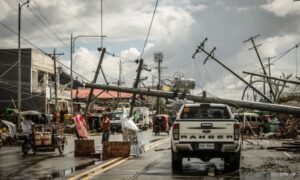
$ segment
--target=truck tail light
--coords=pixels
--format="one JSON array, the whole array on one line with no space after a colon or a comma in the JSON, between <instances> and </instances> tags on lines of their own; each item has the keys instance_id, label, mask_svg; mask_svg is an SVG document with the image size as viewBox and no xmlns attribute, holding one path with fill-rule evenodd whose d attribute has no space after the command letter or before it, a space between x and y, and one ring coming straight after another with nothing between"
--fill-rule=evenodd
<instances>
[{"instance_id":1,"label":"truck tail light","mask_svg":"<svg viewBox=\"0 0 300 180\"><path fill-rule=\"evenodd\" d=\"M173 125L173 139L175 140L179 140L179 133L180 125L177 123Z\"/></svg>"},{"instance_id":2,"label":"truck tail light","mask_svg":"<svg viewBox=\"0 0 300 180\"><path fill-rule=\"evenodd\" d=\"M234 124L234 140L238 140L240 135L240 125L238 124Z\"/></svg>"}]
</instances>

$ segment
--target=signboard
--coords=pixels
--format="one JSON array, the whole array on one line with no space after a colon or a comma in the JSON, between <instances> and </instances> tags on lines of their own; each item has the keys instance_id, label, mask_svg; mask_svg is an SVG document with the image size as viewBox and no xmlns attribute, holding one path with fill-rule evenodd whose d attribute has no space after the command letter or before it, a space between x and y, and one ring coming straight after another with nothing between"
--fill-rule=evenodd
<instances>
[{"instance_id":1,"label":"signboard","mask_svg":"<svg viewBox=\"0 0 300 180\"><path fill-rule=\"evenodd\" d=\"M163 58L163 53L161 52L157 52L155 53L154 54L154 61L156 62L160 61L161 63Z\"/></svg>"},{"instance_id":2,"label":"signboard","mask_svg":"<svg viewBox=\"0 0 300 180\"><path fill-rule=\"evenodd\" d=\"M130 142L113 141L109 141L104 143L103 144L102 156L103 160L113 157L128 157L130 154Z\"/></svg>"}]
</instances>

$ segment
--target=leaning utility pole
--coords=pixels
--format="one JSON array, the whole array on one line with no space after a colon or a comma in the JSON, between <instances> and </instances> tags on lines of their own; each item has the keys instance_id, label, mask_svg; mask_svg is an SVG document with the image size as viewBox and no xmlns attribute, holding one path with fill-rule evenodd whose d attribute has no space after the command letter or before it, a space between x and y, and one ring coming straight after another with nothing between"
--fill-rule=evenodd
<instances>
[{"instance_id":1,"label":"leaning utility pole","mask_svg":"<svg viewBox=\"0 0 300 180\"><path fill-rule=\"evenodd\" d=\"M206 103L215 103L228 104L228 105L237 107L242 108L246 108L260 110L264 110L274 112L280 112L298 115L300 115L300 108L295 106L290 106L275 104L266 103L258 102L250 102L238 100L224 99L216 97L208 97L192 95L179 92L178 93L174 92L159 91L155 90L147 89L129 88L125 87L113 86L89 83L84 83L83 86L88 88L92 88L106 90L117 91L129 93L133 93L142 95L151 96L157 96L169 99L174 99L174 97L178 97L180 99L185 99L190 100L195 102Z\"/></svg>"},{"instance_id":2,"label":"leaning utility pole","mask_svg":"<svg viewBox=\"0 0 300 180\"><path fill-rule=\"evenodd\" d=\"M254 39L258 37L259 36L260 36L259 34L253 37L248 38L250 39L244 41L244 43L249 42L247 41L251 41L253 45L253 48L248 49L250 50L254 48L257 55L259 61L263 70L264 75L268 76L267 75L267 74L264 66L262 62L261 58L257 49L257 47L261 45L262 44L257 45L255 44ZM269 84L270 93L272 96L273 98L274 96L274 94L273 89L271 85L270 80L271 79L267 78L268 86ZM265 94L265 82L264 84L264 96Z\"/></svg>"},{"instance_id":3,"label":"leaning utility pole","mask_svg":"<svg viewBox=\"0 0 300 180\"><path fill-rule=\"evenodd\" d=\"M102 70L102 74L103 72L102 68L101 68L104 56L106 52L106 48L100 48L97 50L101 51L101 55L100 58L95 74L94 78L92 82L95 83L96 83L99 73L100 69ZM84 114L84 116L86 116L88 111L91 100L93 94L94 88L91 88L90 91L86 104L86 108Z\"/></svg>"},{"instance_id":4,"label":"leaning utility pole","mask_svg":"<svg viewBox=\"0 0 300 180\"><path fill-rule=\"evenodd\" d=\"M205 64L206 62L209 58L210 58L214 60L223 67L230 72L235 76L242 81L247 85L253 89L253 90L259 94L264 98L270 103L273 103L273 101L271 100L258 90L253 86L250 84L236 73L233 71L228 67L222 63L216 58L213 56L213 52L217 49L216 48L215 46L211 52L207 52L204 48L204 44L207 40L207 38L199 45L201 46L197 46L197 48L195 52L192 57L194 58L196 54L200 52L201 51L202 51L206 54L208 55L204 62Z\"/></svg>"},{"instance_id":5,"label":"leaning utility pole","mask_svg":"<svg viewBox=\"0 0 300 180\"><path fill-rule=\"evenodd\" d=\"M138 88L138 85L140 81L140 76L143 66L143 59L140 59L139 61L139 65L138 67L136 80L134 84L133 88ZM129 117L131 117L133 112L133 108L135 104L136 96L136 94L134 93L132 98L130 110L129 115Z\"/></svg>"}]
</instances>

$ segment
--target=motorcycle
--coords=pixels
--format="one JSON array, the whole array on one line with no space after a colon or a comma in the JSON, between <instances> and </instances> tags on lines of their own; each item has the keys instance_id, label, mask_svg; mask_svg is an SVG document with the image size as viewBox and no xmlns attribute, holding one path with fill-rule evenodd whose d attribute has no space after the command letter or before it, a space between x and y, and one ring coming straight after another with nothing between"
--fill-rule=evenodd
<instances>
[{"instance_id":1,"label":"motorcycle","mask_svg":"<svg viewBox=\"0 0 300 180\"><path fill-rule=\"evenodd\" d=\"M23 155L27 155L29 151L29 150L33 149L32 138L33 137L29 134L24 134L20 136L19 139L19 143L21 144ZM34 149L33 151L35 152Z\"/></svg>"}]
</instances>

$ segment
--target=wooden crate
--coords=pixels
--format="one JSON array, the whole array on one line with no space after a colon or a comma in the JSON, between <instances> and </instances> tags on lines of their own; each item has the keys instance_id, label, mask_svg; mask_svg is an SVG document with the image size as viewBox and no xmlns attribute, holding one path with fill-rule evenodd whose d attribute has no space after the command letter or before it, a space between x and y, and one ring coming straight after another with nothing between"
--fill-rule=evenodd
<instances>
[{"instance_id":1,"label":"wooden crate","mask_svg":"<svg viewBox=\"0 0 300 180\"><path fill-rule=\"evenodd\" d=\"M95 153L95 149L94 140L75 140L75 151L74 155L77 156L89 156L94 153Z\"/></svg>"},{"instance_id":2,"label":"wooden crate","mask_svg":"<svg viewBox=\"0 0 300 180\"><path fill-rule=\"evenodd\" d=\"M102 159L104 160L113 157L128 157L130 154L130 142L115 141L111 141L103 144L102 155Z\"/></svg>"}]
</instances>

